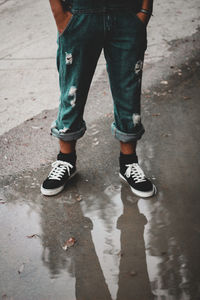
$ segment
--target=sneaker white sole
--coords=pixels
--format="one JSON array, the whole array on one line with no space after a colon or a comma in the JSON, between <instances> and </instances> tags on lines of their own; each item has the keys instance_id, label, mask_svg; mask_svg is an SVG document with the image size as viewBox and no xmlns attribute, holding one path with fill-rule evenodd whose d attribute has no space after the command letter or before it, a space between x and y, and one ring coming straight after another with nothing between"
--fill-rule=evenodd
<instances>
[{"instance_id":1,"label":"sneaker white sole","mask_svg":"<svg viewBox=\"0 0 200 300\"><path fill-rule=\"evenodd\" d=\"M155 193L156 195L157 190L155 185L153 183L153 189L150 191L145 192L139 191L130 186L126 179L125 179L121 173L119 173L120 178L127 184L128 184L132 191L135 195L141 197L141 198L145 198L153 196Z\"/></svg>"},{"instance_id":2,"label":"sneaker white sole","mask_svg":"<svg viewBox=\"0 0 200 300\"><path fill-rule=\"evenodd\" d=\"M76 175L77 171L75 171L68 179L64 184L65 185L63 185L58 188L52 189L46 189L42 187L42 184L41 187L41 193L46 196L53 196L58 194L64 189L67 182Z\"/></svg>"}]
</instances>

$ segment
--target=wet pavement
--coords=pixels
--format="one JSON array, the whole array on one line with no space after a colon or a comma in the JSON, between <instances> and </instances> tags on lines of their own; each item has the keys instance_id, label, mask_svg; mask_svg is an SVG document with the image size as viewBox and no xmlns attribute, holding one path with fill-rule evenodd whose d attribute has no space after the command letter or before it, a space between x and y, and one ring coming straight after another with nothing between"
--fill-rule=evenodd
<instances>
[{"instance_id":1,"label":"wet pavement","mask_svg":"<svg viewBox=\"0 0 200 300\"><path fill-rule=\"evenodd\" d=\"M89 124L87 133L78 145L78 173L61 194L51 198L42 196L40 192L40 185L50 168L48 163L56 152L55 144L47 155L46 160L37 153L46 140L38 142L38 138L50 119L51 112L44 113L26 123L26 133L20 126L0 137L2 164L1 169L0 214L1 225L0 230L1 243L0 252L0 290L2 299L25 300L108 300L200 300L200 184L199 180L200 162L199 158L200 140L199 96L200 92L200 56L177 67L171 66L175 73L156 88L144 91L142 104L143 116L146 133L137 146L141 165L159 189L157 195L148 199L141 199L133 195L128 186L120 182L118 175L118 164L119 146L110 133L112 114L108 113ZM77 242L66 251L62 248L66 241L73 236ZM107 87L107 82L101 81L99 90L103 93ZM23 149L32 155L28 165ZM34 162L37 157L41 158L39 168ZM18 167L12 160L12 153L18 163ZM52 140L48 137L48 145L51 149ZM13 163L15 171L11 172Z\"/></svg>"}]
</instances>

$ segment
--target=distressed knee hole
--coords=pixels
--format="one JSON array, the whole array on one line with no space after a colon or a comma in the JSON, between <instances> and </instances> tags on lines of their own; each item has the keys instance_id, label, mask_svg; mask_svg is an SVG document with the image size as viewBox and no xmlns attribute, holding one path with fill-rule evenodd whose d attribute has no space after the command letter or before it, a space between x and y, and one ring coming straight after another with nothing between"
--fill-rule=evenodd
<instances>
[{"instance_id":1,"label":"distressed knee hole","mask_svg":"<svg viewBox=\"0 0 200 300\"><path fill-rule=\"evenodd\" d=\"M143 69L143 62L144 61L140 60L136 62L134 72L135 70L135 74L137 75L141 73Z\"/></svg>"},{"instance_id":2,"label":"distressed knee hole","mask_svg":"<svg viewBox=\"0 0 200 300\"><path fill-rule=\"evenodd\" d=\"M135 112L132 117L133 121L134 127L140 124L141 122L141 116L139 114L135 114Z\"/></svg>"},{"instance_id":3,"label":"distressed knee hole","mask_svg":"<svg viewBox=\"0 0 200 300\"><path fill-rule=\"evenodd\" d=\"M69 53L65 52L65 57L66 65L71 65L73 61L73 58L71 53Z\"/></svg>"},{"instance_id":4,"label":"distressed knee hole","mask_svg":"<svg viewBox=\"0 0 200 300\"><path fill-rule=\"evenodd\" d=\"M67 133L68 130L69 132L69 128L65 127L64 128L59 130L59 133L63 133L63 134Z\"/></svg>"},{"instance_id":5,"label":"distressed knee hole","mask_svg":"<svg viewBox=\"0 0 200 300\"><path fill-rule=\"evenodd\" d=\"M70 102L71 106L74 107L76 103L76 94L77 88L74 86L72 86L69 91L68 95L70 96L68 97L72 97L72 100Z\"/></svg>"}]
</instances>

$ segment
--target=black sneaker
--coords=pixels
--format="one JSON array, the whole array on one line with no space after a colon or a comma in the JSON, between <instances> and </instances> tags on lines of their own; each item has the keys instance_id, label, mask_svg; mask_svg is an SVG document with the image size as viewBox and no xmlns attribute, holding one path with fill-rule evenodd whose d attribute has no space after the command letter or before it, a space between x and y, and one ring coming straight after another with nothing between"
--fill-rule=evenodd
<instances>
[{"instance_id":1,"label":"black sneaker","mask_svg":"<svg viewBox=\"0 0 200 300\"><path fill-rule=\"evenodd\" d=\"M58 156L56 161L52 163L52 169L49 174L48 176L41 186L41 193L46 196L51 196L56 195L62 191L64 189L65 185L68 181L70 179L76 174L76 164L75 166L76 158L73 163L72 161L74 160L68 161L60 160L63 158L63 154L61 152Z\"/></svg>"},{"instance_id":2,"label":"black sneaker","mask_svg":"<svg viewBox=\"0 0 200 300\"><path fill-rule=\"evenodd\" d=\"M135 155L133 162L129 163L125 163L126 159L125 160L121 159L121 155L120 158L120 172L119 174L120 178L127 182L130 186L133 193L138 196L144 198L153 196L156 192L156 187L152 183L145 175L138 163L137 156Z\"/></svg>"}]
</instances>

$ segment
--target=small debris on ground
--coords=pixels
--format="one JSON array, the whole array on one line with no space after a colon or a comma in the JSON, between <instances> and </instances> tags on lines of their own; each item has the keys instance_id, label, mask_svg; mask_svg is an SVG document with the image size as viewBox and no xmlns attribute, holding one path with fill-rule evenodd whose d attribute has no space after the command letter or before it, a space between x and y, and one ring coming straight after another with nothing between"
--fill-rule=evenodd
<instances>
[{"instance_id":1,"label":"small debris on ground","mask_svg":"<svg viewBox=\"0 0 200 300\"><path fill-rule=\"evenodd\" d=\"M5 294L2 295L2 300L14 300L13 297L10 297Z\"/></svg>"},{"instance_id":2,"label":"small debris on ground","mask_svg":"<svg viewBox=\"0 0 200 300\"><path fill-rule=\"evenodd\" d=\"M163 133L162 136L164 137L168 137L172 135L169 133Z\"/></svg>"},{"instance_id":3,"label":"small debris on ground","mask_svg":"<svg viewBox=\"0 0 200 300\"><path fill-rule=\"evenodd\" d=\"M184 96L183 99L186 100L190 100L191 98L192 97Z\"/></svg>"},{"instance_id":4,"label":"small debris on ground","mask_svg":"<svg viewBox=\"0 0 200 300\"><path fill-rule=\"evenodd\" d=\"M130 272L131 277L132 276L133 277L137 275L137 272L133 270Z\"/></svg>"},{"instance_id":5,"label":"small debris on ground","mask_svg":"<svg viewBox=\"0 0 200 300\"><path fill-rule=\"evenodd\" d=\"M156 116L154 117L160 116L160 113L154 113L156 114L152 114L152 116Z\"/></svg>"},{"instance_id":6,"label":"small debris on ground","mask_svg":"<svg viewBox=\"0 0 200 300\"><path fill-rule=\"evenodd\" d=\"M160 83L164 85L167 85L168 83L168 81L164 80L163 79Z\"/></svg>"},{"instance_id":7,"label":"small debris on ground","mask_svg":"<svg viewBox=\"0 0 200 300\"><path fill-rule=\"evenodd\" d=\"M41 237L37 234L33 234L31 235L25 236L30 239L33 238L39 238Z\"/></svg>"},{"instance_id":8,"label":"small debris on ground","mask_svg":"<svg viewBox=\"0 0 200 300\"><path fill-rule=\"evenodd\" d=\"M66 252L67 249L73 246L74 246L74 245L76 242L75 238L72 237L68 239L62 247L64 251L65 250Z\"/></svg>"},{"instance_id":9,"label":"small debris on ground","mask_svg":"<svg viewBox=\"0 0 200 300\"><path fill-rule=\"evenodd\" d=\"M121 250L116 254L120 257L122 257L123 256L123 252Z\"/></svg>"},{"instance_id":10,"label":"small debris on ground","mask_svg":"<svg viewBox=\"0 0 200 300\"><path fill-rule=\"evenodd\" d=\"M18 270L19 275L20 274L24 271L25 263L23 263Z\"/></svg>"},{"instance_id":11,"label":"small debris on ground","mask_svg":"<svg viewBox=\"0 0 200 300\"><path fill-rule=\"evenodd\" d=\"M82 201L82 196L77 194L76 196L76 200L79 202Z\"/></svg>"}]
</instances>

